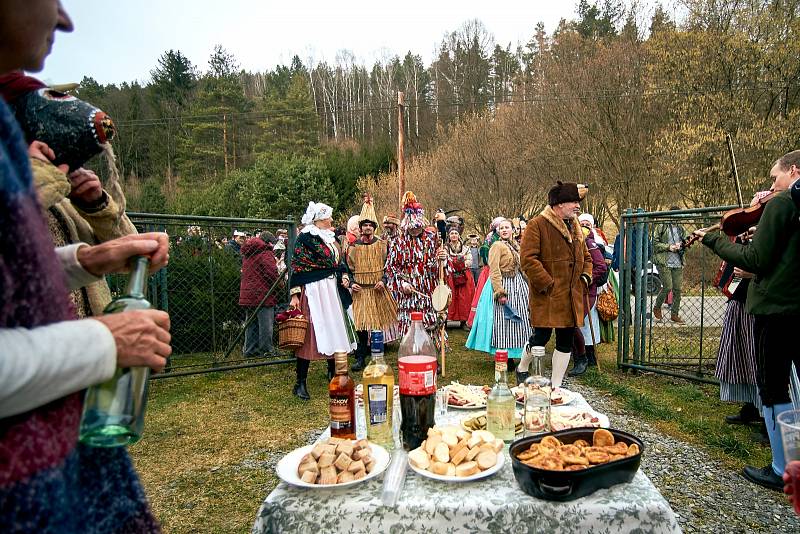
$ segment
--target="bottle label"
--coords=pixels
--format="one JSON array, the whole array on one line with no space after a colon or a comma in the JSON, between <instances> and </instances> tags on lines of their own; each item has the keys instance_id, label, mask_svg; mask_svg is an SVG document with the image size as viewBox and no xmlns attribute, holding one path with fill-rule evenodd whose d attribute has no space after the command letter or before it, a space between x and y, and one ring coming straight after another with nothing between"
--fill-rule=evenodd
<instances>
[{"instance_id":1,"label":"bottle label","mask_svg":"<svg viewBox=\"0 0 800 534\"><path fill-rule=\"evenodd\" d=\"M407 356L398 359L398 370L400 394L404 395L421 396L425 396L435 394L436 390L436 377L437 361L435 357L419 355L420 356Z\"/></svg>"},{"instance_id":2,"label":"bottle label","mask_svg":"<svg viewBox=\"0 0 800 534\"><path fill-rule=\"evenodd\" d=\"M353 427L352 423L350 405L350 399L346 396L331 396L330 399L329 409L330 415L330 425L332 429L348 429Z\"/></svg>"},{"instance_id":3,"label":"bottle label","mask_svg":"<svg viewBox=\"0 0 800 534\"><path fill-rule=\"evenodd\" d=\"M369 411L370 416L369 421L369 425L379 425L387 422L387 400L388 386L384 384L371 384L367 386L368 393Z\"/></svg>"},{"instance_id":4,"label":"bottle label","mask_svg":"<svg viewBox=\"0 0 800 534\"><path fill-rule=\"evenodd\" d=\"M495 364L495 368L496 372L502 373L507 371L508 365L506 361L496 361Z\"/></svg>"}]
</instances>

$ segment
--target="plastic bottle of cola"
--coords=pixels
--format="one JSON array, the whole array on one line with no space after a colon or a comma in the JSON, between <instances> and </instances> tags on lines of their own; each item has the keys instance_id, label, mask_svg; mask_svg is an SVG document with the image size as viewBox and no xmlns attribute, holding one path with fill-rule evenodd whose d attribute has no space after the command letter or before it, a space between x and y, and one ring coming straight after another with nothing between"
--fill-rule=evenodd
<instances>
[{"instance_id":1,"label":"plastic bottle of cola","mask_svg":"<svg viewBox=\"0 0 800 534\"><path fill-rule=\"evenodd\" d=\"M400 429L404 448L410 450L417 448L427 437L428 429L434 426L436 389L437 359L436 349L422 322L423 316L422 312L412 312L410 328L403 338L398 351L398 365L399 387L402 421Z\"/></svg>"}]
</instances>

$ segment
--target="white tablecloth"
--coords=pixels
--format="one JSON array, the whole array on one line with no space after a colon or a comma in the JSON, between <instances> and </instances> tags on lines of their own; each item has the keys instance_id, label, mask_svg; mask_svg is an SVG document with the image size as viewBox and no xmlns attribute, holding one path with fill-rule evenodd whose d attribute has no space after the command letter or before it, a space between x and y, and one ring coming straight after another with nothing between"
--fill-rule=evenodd
<instances>
[{"instance_id":1,"label":"white tablecloth","mask_svg":"<svg viewBox=\"0 0 800 534\"><path fill-rule=\"evenodd\" d=\"M486 479L465 483L449 483L436 481L417 475L409 469L403 491L395 507L387 508L381 504L382 477L346 488L334 489L311 489L295 488L282 482L266 498L259 510L252 533L306 532L318 534L338 532L352 534L388 532L401 534L426 533L529 532L619 534L631 532L677 533L682 532L669 505L645 474L639 471L631 483L618 485L571 502L561 503L536 499L524 493L515 481L507 446L505 463L498 473ZM438 424L456 423L471 412L451 410ZM580 396L575 405L589 405Z\"/></svg>"}]
</instances>

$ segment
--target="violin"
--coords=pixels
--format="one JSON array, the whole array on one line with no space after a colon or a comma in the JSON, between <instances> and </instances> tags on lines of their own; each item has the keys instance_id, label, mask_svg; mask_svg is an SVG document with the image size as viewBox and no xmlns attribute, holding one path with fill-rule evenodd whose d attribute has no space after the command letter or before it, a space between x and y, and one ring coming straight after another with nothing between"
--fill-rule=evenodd
<instances>
[{"instance_id":1,"label":"violin","mask_svg":"<svg viewBox=\"0 0 800 534\"><path fill-rule=\"evenodd\" d=\"M730 237L736 237L747 233L749 229L757 225L764 211L767 202L773 198L775 194L774 191L758 199L757 203L747 207L733 209L724 213L719 223L707 228L703 229L706 232L720 230ZM693 233L681 242L681 248L686 249L702 238L698 235Z\"/></svg>"}]
</instances>

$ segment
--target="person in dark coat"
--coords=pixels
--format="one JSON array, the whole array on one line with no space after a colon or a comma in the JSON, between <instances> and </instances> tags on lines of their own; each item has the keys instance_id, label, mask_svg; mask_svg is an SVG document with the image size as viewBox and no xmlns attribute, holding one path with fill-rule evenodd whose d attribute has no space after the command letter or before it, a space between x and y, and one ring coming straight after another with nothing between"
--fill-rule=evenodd
<instances>
[{"instance_id":1,"label":"person in dark coat","mask_svg":"<svg viewBox=\"0 0 800 534\"><path fill-rule=\"evenodd\" d=\"M556 331L556 344L552 362L552 383L554 387L560 387L570 359L575 328L583 325L584 309L583 296L592 280L592 260L577 218L582 198L578 184L558 182L548 193L548 206L526 226L520 253L521 269L526 274L530 288L530 299L529 304L531 325L535 330L530 342L531 347L544 347L550 339L554 328ZM518 367L518 379L524 379L528 369L529 360L527 350Z\"/></svg>"},{"instance_id":2,"label":"person in dark coat","mask_svg":"<svg viewBox=\"0 0 800 534\"><path fill-rule=\"evenodd\" d=\"M800 322L800 285L796 282L800 263L800 208L793 202L790 189L800 181L800 149L785 154L775 162L770 172L773 182L771 189L775 194L765 206L754 235L749 245L730 242L724 233L696 230L694 234L702 237L702 243L724 260L755 276L748 286L745 310L754 316L753 326L756 362L756 378L772 454L772 464L763 467L745 466L743 470L744 477L753 483L778 491L782 490L785 459L780 430L776 420L781 413L792 409L789 392L791 365L800 366L800 353L796 348L795 330Z\"/></svg>"},{"instance_id":3,"label":"person in dark coat","mask_svg":"<svg viewBox=\"0 0 800 534\"><path fill-rule=\"evenodd\" d=\"M245 357L253 357L270 355L274 352L273 339L274 307L278 302L274 293L264 298L277 279L278 275L277 264L272 248L275 238L268 231L263 233L246 241L241 247L241 252L243 261L241 275L239 304L245 308L248 319L252 314L256 314L246 327L243 353Z\"/></svg>"}]
</instances>

